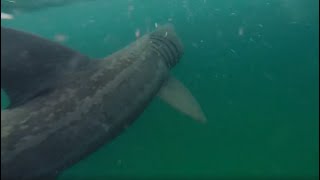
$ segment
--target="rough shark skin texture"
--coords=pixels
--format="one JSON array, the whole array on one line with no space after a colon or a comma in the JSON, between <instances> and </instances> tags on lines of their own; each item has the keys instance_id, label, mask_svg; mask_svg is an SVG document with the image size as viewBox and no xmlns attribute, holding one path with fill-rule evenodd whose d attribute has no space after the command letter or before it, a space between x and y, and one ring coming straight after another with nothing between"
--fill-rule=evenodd
<instances>
[{"instance_id":1,"label":"rough shark skin texture","mask_svg":"<svg viewBox=\"0 0 320 180\"><path fill-rule=\"evenodd\" d=\"M89 60L89 58L62 46L30 34L1 27L1 85L13 99L13 105L1 112L1 179L53 179L64 169L72 165L115 137L140 115L168 78L170 69L174 67L181 57L183 53L182 43L176 35L172 25L164 25L153 32L142 37L133 43L102 60ZM12 52L10 45L21 47L15 48L16 52ZM13 38L10 43L6 44L9 40L6 36ZM20 76L15 73L23 69ZM27 52L23 52L24 47L28 47ZM19 58L22 52L23 61ZM10 36L10 32L17 36ZM16 46L17 40L21 43ZM25 38L23 42L20 38ZM29 42L34 39L34 43Z\"/></svg>"}]
</instances>

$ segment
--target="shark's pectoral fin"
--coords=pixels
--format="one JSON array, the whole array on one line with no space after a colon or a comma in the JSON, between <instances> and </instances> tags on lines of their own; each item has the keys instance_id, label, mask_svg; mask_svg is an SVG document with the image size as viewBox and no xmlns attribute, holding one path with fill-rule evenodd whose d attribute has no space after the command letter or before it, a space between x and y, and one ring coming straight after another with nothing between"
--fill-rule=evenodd
<instances>
[{"instance_id":1,"label":"shark's pectoral fin","mask_svg":"<svg viewBox=\"0 0 320 180\"><path fill-rule=\"evenodd\" d=\"M174 78L171 76L167 82L163 86L160 90L158 94L159 97L164 101L170 105L177 110L185 114L198 121L203 122L203 123L207 121L207 119L200 106L196 99L192 96L191 92L178 80Z\"/></svg>"}]
</instances>

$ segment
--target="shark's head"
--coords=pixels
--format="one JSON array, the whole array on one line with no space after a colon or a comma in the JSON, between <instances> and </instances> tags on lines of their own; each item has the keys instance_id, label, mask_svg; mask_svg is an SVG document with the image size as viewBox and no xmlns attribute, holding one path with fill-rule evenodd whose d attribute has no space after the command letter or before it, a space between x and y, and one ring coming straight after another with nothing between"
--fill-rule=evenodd
<instances>
[{"instance_id":1,"label":"shark's head","mask_svg":"<svg viewBox=\"0 0 320 180\"><path fill-rule=\"evenodd\" d=\"M156 31L155 31L149 35L151 45L149 46L162 56L165 61L166 65L170 68L174 67L176 65L180 58L183 54L183 47L181 42L174 30L174 29L173 25L169 24L165 24L167 25L160 26L158 27Z\"/></svg>"}]
</instances>

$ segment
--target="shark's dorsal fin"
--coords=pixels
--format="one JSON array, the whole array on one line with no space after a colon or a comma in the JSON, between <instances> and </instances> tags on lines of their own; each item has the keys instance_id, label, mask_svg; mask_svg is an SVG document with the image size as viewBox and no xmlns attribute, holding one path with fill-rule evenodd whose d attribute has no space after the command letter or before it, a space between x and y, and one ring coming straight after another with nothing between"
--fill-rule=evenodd
<instances>
[{"instance_id":1,"label":"shark's dorsal fin","mask_svg":"<svg viewBox=\"0 0 320 180\"><path fill-rule=\"evenodd\" d=\"M158 96L164 101L170 105L177 110L189 116L194 119L203 123L204 123L208 120L207 119L200 106L196 99L192 96L191 92L178 80L171 76L168 80L159 91Z\"/></svg>"},{"instance_id":2,"label":"shark's dorsal fin","mask_svg":"<svg viewBox=\"0 0 320 180\"><path fill-rule=\"evenodd\" d=\"M11 103L9 108L11 108L27 101L37 94L53 87L57 81L61 81L56 76L61 76L65 73L71 73L75 70L87 64L88 58L73 50L63 46L58 43L27 33L8 28L1 27L1 88L4 89L10 98Z\"/></svg>"}]
</instances>

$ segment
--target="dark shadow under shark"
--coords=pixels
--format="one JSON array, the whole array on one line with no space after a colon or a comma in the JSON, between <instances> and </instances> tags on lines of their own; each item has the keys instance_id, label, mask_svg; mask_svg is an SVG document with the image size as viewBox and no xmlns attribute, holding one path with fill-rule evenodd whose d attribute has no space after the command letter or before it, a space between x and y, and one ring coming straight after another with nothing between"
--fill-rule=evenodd
<instances>
[{"instance_id":1,"label":"dark shadow under shark","mask_svg":"<svg viewBox=\"0 0 320 180\"><path fill-rule=\"evenodd\" d=\"M116 136L139 116L144 110L150 101L157 95L178 110L197 120L205 122L206 118L198 104L189 91L178 81L171 77L169 72L179 61L183 53L182 43L175 33L172 25L165 25L140 38L136 41L106 58L94 60L59 44L31 34L8 28L1 27L1 88L5 90L10 98L10 106L5 110L1 111L1 179L51 179L56 177L61 171L77 162Z\"/></svg>"}]
</instances>

